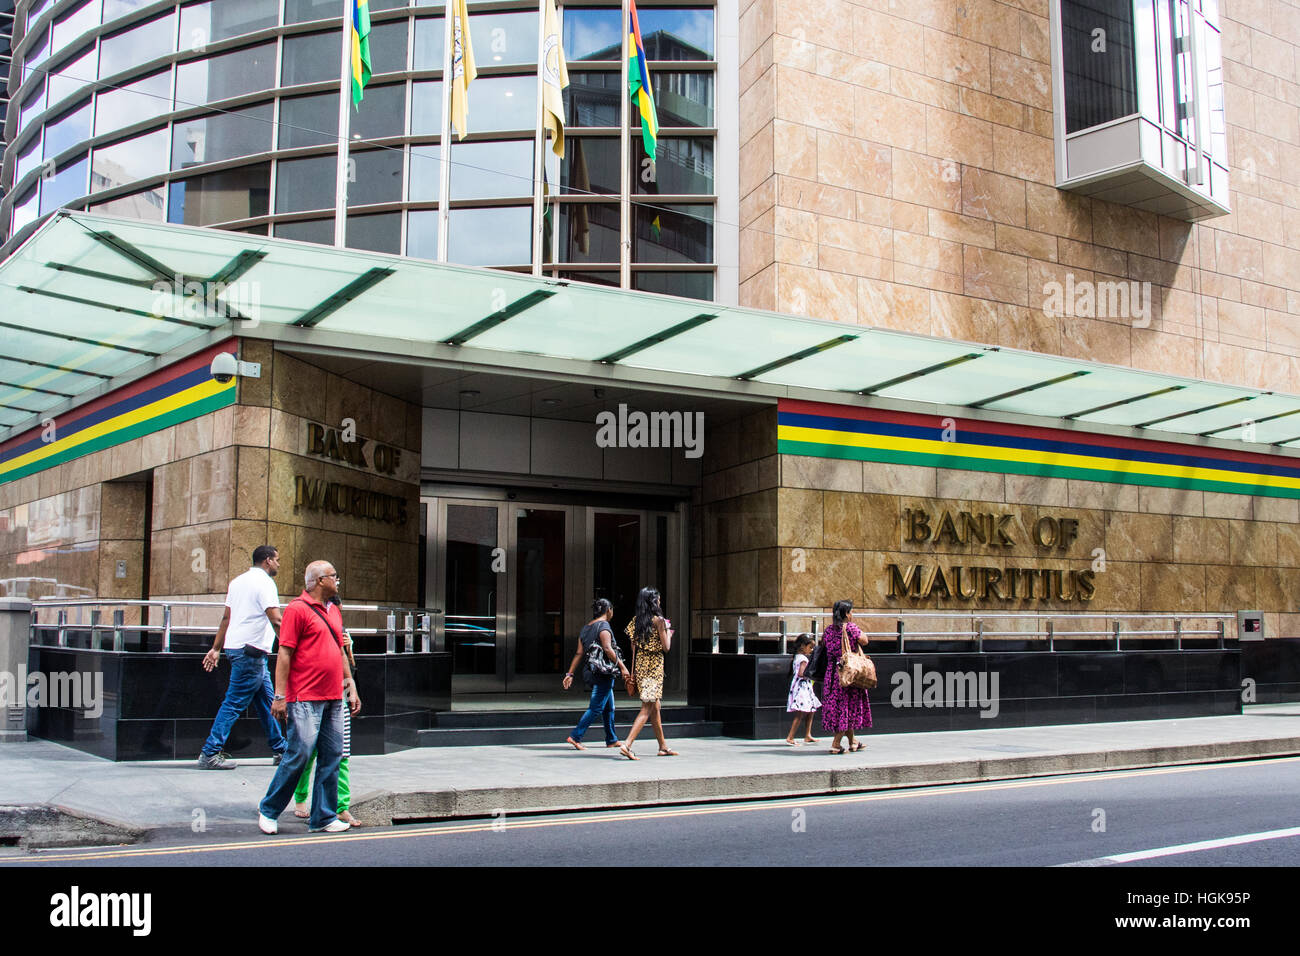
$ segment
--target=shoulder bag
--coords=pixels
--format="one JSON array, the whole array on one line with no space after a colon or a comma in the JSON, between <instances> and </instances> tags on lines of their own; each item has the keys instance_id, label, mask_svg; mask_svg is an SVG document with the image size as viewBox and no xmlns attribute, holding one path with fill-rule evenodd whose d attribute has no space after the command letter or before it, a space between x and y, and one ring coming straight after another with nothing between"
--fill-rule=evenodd
<instances>
[{"instance_id":1,"label":"shoulder bag","mask_svg":"<svg viewBox=\"0 0 1300 956\"><path fill-rule=\"evenodd\" d=\"M878 683L875 666L869 657L858 648L856 640L850 641L846 627L842 632L842 643L843 651L840 663L839 678L841 687L867 689L874 688Z\"/></svg>"},{"instance_id":2,"label":"shoulder bag","mask_svg":"<svg viewBox=\"0 0 1300 956\"><path fill-rule=\"evenodd\" d=\"M586 653L586 665L594 676L602 679L612 677L620 672L619 663L609 660L597 636L597 640L593 641ZM621 653L611 632L611 646L621 662Z\"/></svg>"},{"instance_id":3,"label":"shoulder bag","mask_svg":"<svg viewBox=\"0 0 1300 956\"><path fill-rule=\"evenodd\" d=\"M632 652L632 666L629 670L629 676L624 678L625 688L630 697L639 697L639 690L636 679L635 672L636 651L635 628L635 618L629 622L625 631L630 641Z\"/></svg>"}]
</instances>

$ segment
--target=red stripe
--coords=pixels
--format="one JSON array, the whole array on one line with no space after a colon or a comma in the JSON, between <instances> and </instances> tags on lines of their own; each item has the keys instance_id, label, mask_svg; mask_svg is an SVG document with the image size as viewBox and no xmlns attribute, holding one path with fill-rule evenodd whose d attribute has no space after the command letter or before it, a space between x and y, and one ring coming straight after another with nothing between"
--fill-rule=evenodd
<instances>
[{"instance_id":1,"label":"red stripe","mask_svg":"<svg viewBox=\"0 0 1300 956\"><path fill-rule=\"evenodd\" d=\"M1213 447L1149 439L1131 438L1015 424L954 418L960 428L982 434L1005 435L1041 441L1052 440L1091 445L1100 448L1118 448L1148 452L1162 452L1181 455L1194 454L1201 457L1248 463L1282 464L1288 467L1295 467L1296 458L1262 453L1242 452ZM779 399L779 411L935 428L935 421L944 416L926 415L873 408L863 408L791 399Z\"/></svg>"},{"instance_id":2,"label":"red stripe","mask_svg":"<svg viewBox=\"0 0 1300 956\"><path fill-rule=\"evenodd\" d=\"M55 429L61 429L102 408L139 394L170 380L177 378L209 364L218 352L225 351L237 354L237 339L232 338L146 376L137 381L106 394L88 403L55 418ZM0 456L11 447L27 440L32 434L41 430L43 426L37 426L0 444Z\"/></svg>"}]
</instances>

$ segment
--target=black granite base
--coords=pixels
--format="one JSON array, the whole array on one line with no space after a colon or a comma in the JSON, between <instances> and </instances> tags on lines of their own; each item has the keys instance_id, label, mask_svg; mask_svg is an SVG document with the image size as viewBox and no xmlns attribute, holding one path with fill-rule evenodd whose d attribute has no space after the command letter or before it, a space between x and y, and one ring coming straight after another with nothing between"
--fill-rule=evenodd
<instances>
[{"instance_id":1,"label":"black granite base","mask_svg":"<svg viewBox=\"0 0 1300 956\"><path fill-rule=\"evenodd\" d=\"M230 670L225 662L211 675L202 669L200 653L119 652L36 646L29 648L28 672L93 674L92 680L102 680L102 713L87 715L84 708L28 707L27 729L32 736L64 743L76 749L114 760L196 759L226 692ZM417 732L432 725L432 714L451 707L451 659L448 653L357 655L356 676L363 709L352 725L352 751L358 755L379 754L415 746ZM272 756L261 722L247 715L235 722L224 749L237 759ZM268 660L273 674L275 657Z\"/></svg>"},{"instance_id":2,"label":"black granite base","mask_svg":"<svg viewBox=\"0 0 1300 956\"><path fill-rule=\"evenodd\" d=\"M1200 650L1084 651L977 654L964 653L872 654L880 682L868 695L875 731L916 732L1224 715L1241 713L1241 652L1237 648ZM792 657L785 655L734 655L692 654L688 661L688 703L705 708L707 720L722 722L725 735L756 739L787 735L793 716L785 711ZM820 718L814 720L814 732L821 732Z\"/></svg>"},{"instance_id":3,"label":"black granite base","mask_svg":"<svg viewBox=\"0 0 1300 956\"><path fill-rule=\"evenodd\" d=\"M1258 642L1245 642L1241 643L1242 657L1242 678L1253 680L1253 691L1256 703L1272 703L1300 701L1300 638L1279 638Z\"/></svg>"}]
</instances>

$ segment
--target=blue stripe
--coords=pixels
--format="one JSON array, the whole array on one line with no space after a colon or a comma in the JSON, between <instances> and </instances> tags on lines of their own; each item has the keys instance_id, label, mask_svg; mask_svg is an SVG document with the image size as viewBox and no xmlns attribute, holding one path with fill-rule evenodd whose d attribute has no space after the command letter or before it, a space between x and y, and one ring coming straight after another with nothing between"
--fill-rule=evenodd
<instances>
[{"instance_id":1,"label":"blue stripe","mask_svg":"<svg viewBox=\"0 0 1300 956\"><path fill-rule=\"evenodd\" d=\"M195 369L191 372L170 380L93 412L66 426L56 426L57 442L72 436L85 429L138 409L148 404L168 397L206 381L210 376L209 368L205 365ZM0 455L1 464L48 444L38 436Z\"/></svg>"},{"instance_id":2,"label":"blue stripe","mask_svg":"<svg viewBox=\"0 0 1300 956\"><path fill-rule=\"evenodd\" d=\"M961 444L1072 454L1139 462L1218 469L1248 474L1300 478L1300 468L1242 462L1233 460L1081 443L978 432L967 429L962 434ZM779 412L779 424L792 426L940 441L943 428L908 425L788 412Z\"/></svg>"}]
</instances>

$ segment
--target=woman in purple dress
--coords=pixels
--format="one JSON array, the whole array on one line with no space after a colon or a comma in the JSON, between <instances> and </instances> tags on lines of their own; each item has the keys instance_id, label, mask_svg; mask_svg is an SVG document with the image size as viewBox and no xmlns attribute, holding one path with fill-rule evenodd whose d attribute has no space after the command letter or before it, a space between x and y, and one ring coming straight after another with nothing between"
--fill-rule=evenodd
<instances>
[{"instance_id":1,"label":"woman in purple dress","mask_svg":"<svg viewBox=\"0 0 1300 956\"><path fill-rule=\"evenodd\" d=\"M846 752L841 743L844 734L848 735L848 751L858 751L866 745L855 738L855 730L872 727L870 708L866 689L841 686L838 671L843 652L843 641L846 634L851 647L855 643L864 648L869 641L852 622L852 601L844 600L836 602L833 608L833 623L824 630L823 638L826 648L826 666L822 698L822 716L824 729L834 734L830 753L841 754Z\"/></svg>"}]
</instances>

